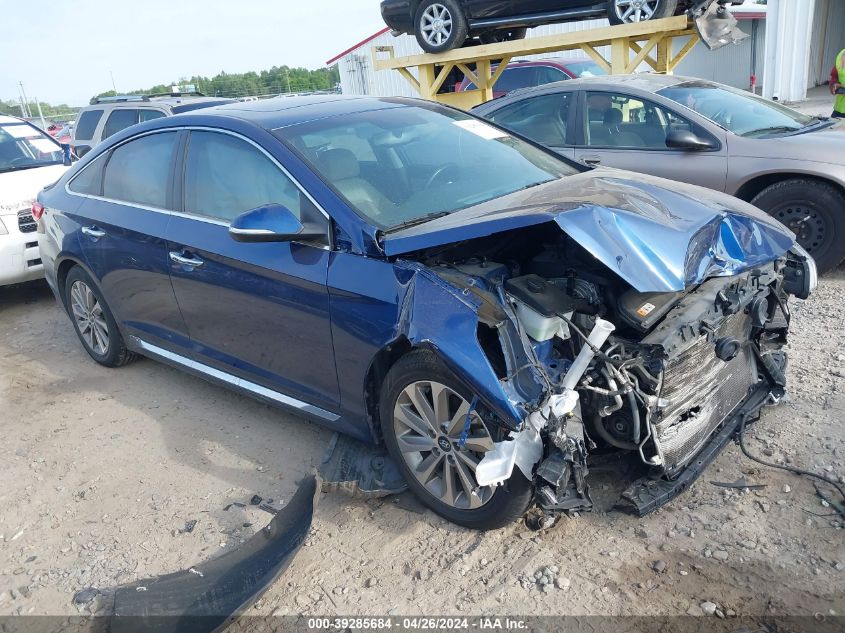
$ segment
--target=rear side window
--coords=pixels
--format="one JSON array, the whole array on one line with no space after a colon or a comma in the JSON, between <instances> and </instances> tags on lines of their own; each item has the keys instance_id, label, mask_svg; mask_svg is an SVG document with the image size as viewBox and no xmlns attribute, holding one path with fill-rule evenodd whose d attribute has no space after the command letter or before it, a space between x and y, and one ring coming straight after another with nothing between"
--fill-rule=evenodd
<instances>
[{"instance_id":1,"label":"rear side window","mask_svg":"<svg viewBox=\"0 0 845 633\"><path fill-rule=\"evenodd\" d=\"M271 203L285 205L296 217L301 217L302 206L300 190L264 153L249 143L229 135L211 132L192 132L188 149L184 180L184 208L185 212L231 221L243 212Z\"/></svg>"},{"instance_id":2,"label":"rear side window","mask_svg":"<svg viewBox=\"0 0 845 633\"><path fill-rule=\"evenodd\" d=\"M69 183L68 188L73 192L86 195L102 196L103 174L103 169L106 163L105 154L102 154L93 161L87 166L75 177Z\"/></svg>"},{"instance_id":3,"label":"rear side window","mask_svg":"<svg viewBox=\"0 0 845 633\"><path fill-rule=\"evenodd\" d=\"M141 109L140 112L139 122L142 122L164 117L165 113L159 110L151 109Z\"/></svg>"},{"instance_id":4,"label":"rear side window","mask_svg":"<svg viewBox=\"0 0 845 633\"><path fill-rule=\"evenodd\" d=\"M571 93L553 93L535 97L506 106L487 117L498 124L513 130L539 143L553 147L566 145L566 136L567 126L572 99Z\"/></svg>"},{"instance_id":5,"label":"rear side window","mask_svg":"<svg viewBox=\"0 0 845 633\"><path fill-rule=\"evenodd\" d=\"M74 136L76 140L92 140L96 128L103 114L103 109L87 110L81 114L77 123Z\"/></svg>"},{"instance_id":6,"label":"rear side window","mask_svg":"<svg viewBox=\"0 0 845 633\"><path fill-rule=\"evenodd\" d=\"M115 109L110 113L103 130L101 141L124 129L138 123L139 113L138 109Z\"/></svg>"},{"instance_id":7,"label":"rear side window","mask_svg":"<svg viewBox=\"0 0 845 633\"><path fill-rule=\"evenodd\" d=\"M103 195L110 199L158 208L166 208L168 182L177 135L174 131L144 136L128 142L113 150L105 168Z\"/></svg>"}]
</instances>

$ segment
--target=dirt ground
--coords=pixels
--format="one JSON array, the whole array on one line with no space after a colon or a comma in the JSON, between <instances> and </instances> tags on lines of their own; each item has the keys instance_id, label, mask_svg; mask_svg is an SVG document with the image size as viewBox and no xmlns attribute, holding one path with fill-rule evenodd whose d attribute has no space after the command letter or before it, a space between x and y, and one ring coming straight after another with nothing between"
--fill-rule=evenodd
<instances>
[{"instance_id":1,"label":"dirt ground","mask_svg":"<svg viewBox=\"0 0 845 633\"><path fill-rule=\"evenodd\" d=\"M0 453L0 614L79 614L71 596L83 588L109 589L120 583L189 567L235 546L269 521L270 515L254 507L224 509L230 502L247 502L255 493L281 504L293 494L297 480L318 464L331 436L330 432L147 359L118 370L102 369L87 357L44 283L0 289L0 420L3 432ZM323 496L314 519L313 532L289 569L252 609L255 614L385 615L442 614L702 615L702 603L711 602L726 616L845 614L845 531L808 480L754 465L732 444L687 494L643 520L611 510L563 520L553 529L538 535L517 524L492 534L457 528L424 509L407 494L376 501L353 500L338 492ZM748 436L754 453L833 474L845 475L845 390L844 270L826 278L812 301L795 305L790 371L791 395L781 406L767 410ZM715 487L710 480L732 482L742 477L765 488L745 491ZM533 576L549 566L552 583L543 589Z\"/></svg>"}]
</instances>

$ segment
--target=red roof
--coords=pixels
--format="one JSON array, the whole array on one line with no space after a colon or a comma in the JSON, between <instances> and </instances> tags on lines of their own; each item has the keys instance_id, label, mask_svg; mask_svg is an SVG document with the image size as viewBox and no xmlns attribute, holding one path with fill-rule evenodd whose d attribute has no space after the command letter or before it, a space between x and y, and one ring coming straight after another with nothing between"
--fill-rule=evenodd
<instances>
[{"instance_id":1,"label":"red roof","mask_svg":"<svg viewBox=\"0 0 845 633\"><path fill-rule=\"evenodd\" d=\"M359 42L332 58L325 63L327 66L333 64L341 58L387 32L389 32L389 27L386 27L379 31Z\"/></svg>"}]
</instances>

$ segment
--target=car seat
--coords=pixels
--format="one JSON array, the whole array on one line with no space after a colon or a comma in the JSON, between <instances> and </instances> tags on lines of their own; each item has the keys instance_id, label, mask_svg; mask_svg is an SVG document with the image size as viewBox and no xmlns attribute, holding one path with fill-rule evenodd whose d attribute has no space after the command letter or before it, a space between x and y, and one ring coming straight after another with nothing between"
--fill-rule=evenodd
<instances>
[{"instance_id":1,"label":"car seat","mask_svg":"<svg viewBox=\"0 0 845 633\"><path fill-rule=\"evenodd\" d=\"M623 115L621 110L613 108L606 111L604 115L604 124L607 130L610 140L610 145L618 147L642 147L644 144L641 138L635 133L625 131L620 128L623 120Z\"/></svg>"},{"instance_id":2,"label":"car seat","mask_svg":"<svg viewBox=\"0 0 845 633\"><path fill-rule=\"evenodd\" d=\"M360 164L353 152L347 149L329 149L319 153L319 163L323 174L338 191L354 206L370 217L379 217L385 210L394 206L390 200L366 180L360 177Z\"/></svg>"}]
</instances>

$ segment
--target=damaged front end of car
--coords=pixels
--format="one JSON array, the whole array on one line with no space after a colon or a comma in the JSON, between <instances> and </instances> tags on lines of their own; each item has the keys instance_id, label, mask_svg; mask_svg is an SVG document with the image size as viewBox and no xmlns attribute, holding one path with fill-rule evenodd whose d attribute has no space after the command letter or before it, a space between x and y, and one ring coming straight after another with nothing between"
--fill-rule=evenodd
<instances>
[{"instance_id":1,"label":"damaged front end of car","mask_svg":"<svg viewBox=\"0 0 845 633\"><path fill-rule=\"evenodd\" d=\"M468 239L453 241L445 237L459 221L443 222L442 240L422 238L423 248L404 252L396 263L437 278L456 296L476 307L475 340L468 340L469 326L461 328L464 348L481 348L498 379L498 394L479 393L479 407L499 430L493 446L474 467L478 488L501 485L517 470L534 483L536 503L546 516L588 511L593 507L589 486L590 456L624 451L641 465L642 478L631 481L622 501L638 515L650 512L682 492L730 440L743 417L747 419L784 394L790 296L806 299L816 286L814 262L779 224L725 210L712 212L712 218L666 224L655 209L643 214L597 205L560 211L560 207L545 209L547 223L539 220L541 210L519 207L523 225L503 231L471 228L488 222L469 218L464 226ZM446 350L447 364L473 388L465 366ZM464 320L440 305L440 322L448 330ZM433 348L450 347L451 336L442 332L426 339Z\"/></svg>"}]
</instances>

